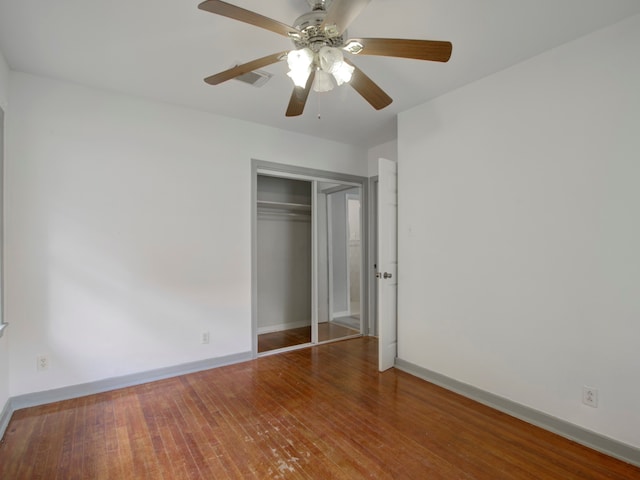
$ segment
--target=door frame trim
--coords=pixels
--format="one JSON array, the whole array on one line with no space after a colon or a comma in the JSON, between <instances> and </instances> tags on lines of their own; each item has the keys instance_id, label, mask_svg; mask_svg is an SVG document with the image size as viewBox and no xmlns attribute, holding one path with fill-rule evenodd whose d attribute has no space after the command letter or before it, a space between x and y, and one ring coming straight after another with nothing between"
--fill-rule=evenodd
<instances>
[{"instance_id":1,"label":"door frame trim","mask_svg":"<svg viewBox=\"0 0 640 480\"><path fill-rule=\"evenodd\" d=\"M377 208L377 190L379 177L376 175L369 178L368 185L369 185L368 218L368 223L367 230L368 234L367 243L368 250L366 274L368 278L368 288L367 292L368 300L368 329L369 335L378 336L377 286L375 278L376 272L375 266L378 262L377 239L377 233L378 224L377 217L378 213Z\"/></svg>"}]
</instances>

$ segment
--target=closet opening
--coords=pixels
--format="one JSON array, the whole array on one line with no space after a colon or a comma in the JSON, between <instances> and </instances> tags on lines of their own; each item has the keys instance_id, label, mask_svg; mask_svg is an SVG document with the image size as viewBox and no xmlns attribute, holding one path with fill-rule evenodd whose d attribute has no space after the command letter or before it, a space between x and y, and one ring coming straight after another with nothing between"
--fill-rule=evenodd
<instances>
[{"instance_id":1,"label":"closet opening","mask_svg":"<svg viewBox=\"0 0 640 480\"><path fill-rule=\"evenodd\" d=\"M362 241L365 224L364 208L367 182L365 178L291 167L254 161L253 329L255 356L293 349L365 334L367 302L362 300L367 291L366 278L363 274L363 260L366 254L366 246Z\"/></svg>"},{"instance_id":2,"label":"closet opening","mask_svg":"<svg viewBox=\"0 0 640 480\"><path fill-rule=\"evenodd\" d=\"M258 333L258 353L281 348L310 343L312 339L311 277L312 273L311 256L312 252L311 197L311 181L257 175L257 217Z\"/></svg>"}]
</instances>

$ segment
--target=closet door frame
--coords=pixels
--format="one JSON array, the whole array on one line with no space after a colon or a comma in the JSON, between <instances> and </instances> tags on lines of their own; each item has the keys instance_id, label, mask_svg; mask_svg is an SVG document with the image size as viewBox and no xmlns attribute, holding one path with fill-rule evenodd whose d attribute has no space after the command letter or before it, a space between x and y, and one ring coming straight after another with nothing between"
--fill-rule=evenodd
<instances>
[{"instance_id":1,"label":"closet door frame","mask_svg":"<svg viewBox=\"0 0 640 480\"><path fill-rule=\"evenodd\" d=\"M312 182L311 220L312 224L312 307L312 344L305 344L263 353L259 356L307 347L318 344L317 331L318 317L318 289L317 278L318 266L317 237L317 182L338 182L352 185L361 189L361 218L363 231L367 231L368 215L366 208L368 204L369 186L368 178L347 174L252 159L251 164L251 260L251 310L252 314L251 331L252 358L258 358L257 332L258 328L257 295L257 185L258 175L262 175L301 180ZM362 235L361 266L362 270L360 287L361 305L369 305L368 296L370 277L368 257L368 243ZM369 314L368 310L361 312L361 334L368 335L369 321L363 321Z\"/></svg>"}]
</instances>

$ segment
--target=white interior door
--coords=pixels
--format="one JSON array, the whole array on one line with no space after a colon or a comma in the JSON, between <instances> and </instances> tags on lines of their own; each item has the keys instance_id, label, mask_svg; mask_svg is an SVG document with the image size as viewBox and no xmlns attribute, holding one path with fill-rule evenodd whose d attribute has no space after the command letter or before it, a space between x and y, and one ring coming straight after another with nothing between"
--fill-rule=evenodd
<instances>
[{"instance_id":1,"label":"white interior door","mask_svg":"<svg viewBox=\"0 0 640 480\"><path fill-rule=\"evenodd\" d=\"M379 159L378 164L379 169L378 206L378 263L377 284L378 292L379 370L384 371L393 367L397 354L397 194L397 163L384 159Z\"/></svg>"}]
</instances>

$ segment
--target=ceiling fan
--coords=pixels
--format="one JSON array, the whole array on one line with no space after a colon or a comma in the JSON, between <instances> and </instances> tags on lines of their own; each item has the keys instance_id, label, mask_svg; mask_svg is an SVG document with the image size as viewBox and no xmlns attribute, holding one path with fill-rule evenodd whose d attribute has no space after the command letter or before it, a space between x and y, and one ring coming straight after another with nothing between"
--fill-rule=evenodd
<instances>
[{"instance_id":1,"label":"ceiling fan","mask_svg":"<svg viewBox=\"0 0 640 480\"><path fill-rule=\"evenodd\" d=\"M285 116L297 116L302 114L311 89L320 92L331 90L335 84L348 83L370 104L377 110L387 107L393 101L382 89L348 59L344 58L343 52L355 55L368 55L396 57L443 62L447 62L451 56L452 43L444 41L379 38L348 38L346 33L348 26L372 0L306 0L312 10L301 16L290 26L253 12L220 0L207 0L198 5L199 9L240 21L277 33L293 41L295 49L276 53L239 65L206 78L205 83L215 85L278 62L286 60L290 69L289 74L295 85Z\"/></svg>"}]
</instances>

